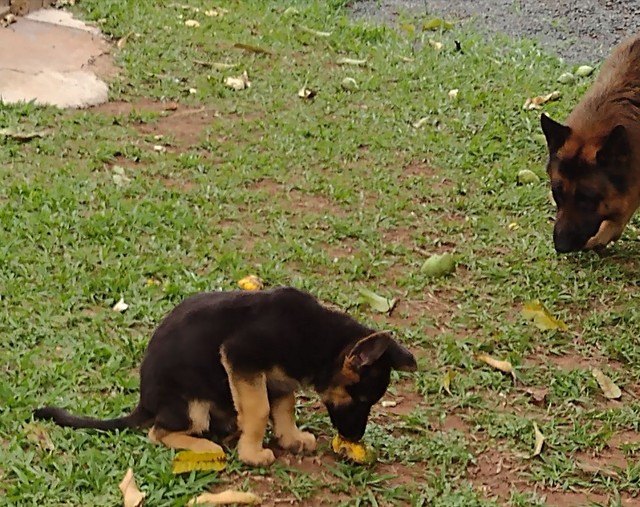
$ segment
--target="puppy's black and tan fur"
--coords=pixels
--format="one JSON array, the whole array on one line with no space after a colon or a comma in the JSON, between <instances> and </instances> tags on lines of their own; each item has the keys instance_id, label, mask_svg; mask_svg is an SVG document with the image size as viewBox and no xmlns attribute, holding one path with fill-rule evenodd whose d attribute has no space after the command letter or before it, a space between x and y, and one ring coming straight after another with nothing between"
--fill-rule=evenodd
<instances>
[{"instance_id":1,"label":"puppy's black and tan fur","mask_svg":"<svg viewBox=\"0 0 640 507\"><path fill-rule=\"evenodd\" d=\"M343 437L356 442L363 436L371 407L382 397L388 387L391 369L410 371L416 370L416 361L411 353L385 333L378 333L342 313L325 308L311 295L293 288L281 288L268 291L205 293L188 298L171 311L152 336L141 366L139 404L129 416L108 420L74 416L59 408L48 407L34 411L37 418L51 419L63 426L108 430L150 427L149 437L171 447L220 450L215 443L201 438L208 433L224 434L236 427L239 431L238 454L241 461L255 465L267 465L274 461L273 451L263 448L263 437L270 416L276 437L283 448L297 452L314 450L316 444L314 435L297 429L294 416L294 392L301 385L309 385L318 392L328 411L333 424Z\"/></svg>"},{"instance_id":2,"label":"puppy's black and tan fur","mask_svg":"<svg viewBox=\"0 0 640 507\"><path fill-rule=\"evenodd\" d=\"M557 209L557 214L553 237L556 251L563 252L600 248L619 238L628 222L640 205L640 36L634 36L616 47L603 66L594 84L568 117L565 126L543 115L540 121L547 141L549 152L547 168Z\"/></svg>"}]
</instances>

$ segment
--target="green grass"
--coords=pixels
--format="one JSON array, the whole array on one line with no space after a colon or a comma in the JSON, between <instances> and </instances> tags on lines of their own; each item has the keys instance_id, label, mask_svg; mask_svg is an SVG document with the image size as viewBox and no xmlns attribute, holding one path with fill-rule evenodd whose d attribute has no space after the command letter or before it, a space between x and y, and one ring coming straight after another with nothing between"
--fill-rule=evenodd
<instances>
[{"instance_id":1,"label":"green grass","mask_svg":"<svg viewBox=\"0 0 640 507\"><path fill-rule=\"evenodd\" d=\"M210 2L189 0L201 13L150 0L83 0L77 10L115 39L131 34L116 56L122 70L111 86L112 100L140 104L119 116L98 110L64 112L27 105L0 108L0 125L27 130L53 128L53 134L24 144L5 138L0 151L0 341L0 503L15 506L109 506L121 503L117 485L130 465L152 506L179 505L208 487L243 487L273 498L290 499L301 504L454 506L543 505L550 493L590 496L605 505L626 505L640 494L638 455L640 352L637 336L640 325L636 229L631 227L609 255L556 256L551 243L552 209L546 183L516 186L516 172L526 167L544 177L545 150L535 112L522 110L525 98L559 89L563 99L544 108L561 120L590 84L590 78L568 86L555 82L565 67L531 43L498 38L489 42L459 26L448 32L420 32L420 19L402 16L417 29L400 31L350 20L342 1L222 2L228 11L221 17L205 17ZM172 451L151 445L141 431L106 435L36 423L56 446L52 452L33 440L35 426L27 426L33 407L51 403L105 418L127 412L137 401L137 367L153 327L174 304L196 291L234 288L245 274L256 273L270 286L294 284L342 307L369 324L392 329L421 356L418 374L397 376L388 398L400 400L400 416L377 408L366 437L379 450L380 464L366 469L335 462L328 449L329 421L312 400L300 407L300 423L322 437L318 464L307 458L303 467L286 454L269 470L250 470L232 458L226 472L171 476ZM539 298L571 327L569 332L540 331L518 316L522 303ZM454 251L461 263L454 275L433 280L420 273L425 253ZM401 300L391 317L377 315L357 302L360 286ZM621 402L606 402L588 369L599 366L625 389ZM473 359L481 351L512 362L518 371L518 383ZM239 93L224 86L223 78L247 70L253 86ZM532 459L535 420L547 439L542 455ZM601 470L585 474L576 461L599 455ZM180 102L177 114L147 105L149 99ZM268 48L274 55L252 54L232 47L238 42ZM130 183L119 187L113 180L113 165L123 166ZM543 406L533 403L527 388L548 388ZM366 66L337 66L340 56L367 59ZM456 371L449 396L440 386L447 369ZM228 62L239 66L222 72L196 62ZM314 100L301 100L296 94L303 85L319 92ZM354 77L360 88L352 93L340 88L344 77ZM121 315L110 309L121 296L131 307ZM206 108L206 122L185 108ZM330 32L328 37L314 36L299 26ZM198 19L200 28L184 27L187 18ZM437 52L428 42L429 37L445 45ZM152 149L158 143L170 144L163 154ZM494 467L502 458L506 465L498 476ZM463 53L454 52L454 39L461 42ZM421 129L411 124L427 117Z\"/></svg>"}]
</instances>

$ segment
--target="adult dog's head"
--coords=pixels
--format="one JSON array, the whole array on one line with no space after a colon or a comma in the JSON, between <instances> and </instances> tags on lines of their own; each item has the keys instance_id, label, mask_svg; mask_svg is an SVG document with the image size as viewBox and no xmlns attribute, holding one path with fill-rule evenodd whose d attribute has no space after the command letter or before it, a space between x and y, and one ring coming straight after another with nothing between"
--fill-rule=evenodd
<instances>
[{"instance_id":1,"label":"adult dog's head","mask_svg":"<svg viewBox=\"0 0 640 507\"><path fill-rule=\"evenodd\" d=\"M558 123L543 113L541 120L541 125L548 145L549 155L547 170L550 178L553 197L557 206L557 213L553 235L555 249L559 252L568 252L600 248L619 238L638 205L637 182L631 173L632 155L627 128L621 124L602 133L594 132L588 136L574 131L571 127Z\"/></svg>"}]
</instances>

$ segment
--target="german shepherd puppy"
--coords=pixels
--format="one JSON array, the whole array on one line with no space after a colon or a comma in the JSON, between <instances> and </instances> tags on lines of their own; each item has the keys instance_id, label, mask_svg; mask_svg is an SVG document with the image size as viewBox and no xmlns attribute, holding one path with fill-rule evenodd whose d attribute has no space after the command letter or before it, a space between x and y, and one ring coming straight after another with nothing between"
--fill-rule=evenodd
<instances>
[{"instance_id":1,"label":"german shepherd puppy","mask_svg":"<svg viewBox=\"0 0 640 507\"><path fill-rule=\"evenodd\" d=\"M281 447L294 452L313 451L316 445L315 435L298 430L295 421L295 390L302 385L309 385L316 390L327 409L332 423L343 437L352 441L359 441L364 434L371 407L383 396L389 384L391 370L415 371L417 367L414 355L385 332L376 332L343 313L326 308L308 293L286 287L260 292L235 291L203 293L185 299L166 316L152 336L141 365L140 374L140 402L130 415L108 420L74 416L62 409L53 407L37 409L33 416L42 419L51 419L61 426L107 430L150 427L149 438L170 447L214 451L222 450L217 444L202 437L212 434L223 435L239 430L238 455L240 460L250 465L268 465L275 460L273 451L262 447L268 419L272 419L274 433Z\"/></svg>"},{"instance_id":2,"label":"german shepherd puppy","mask_svg":"<svg viewBox=\"0 0 640 507\"><path fill-rule=\"evenodd\" d=\"M604 64L594 84L569 116L564 126L543 114L541 118L541 125L548 144L549 155L547 170L550 177L553 196L557 206L557 214L553 236L555 249L559 252L567 252L602 248L609 243L618 239L634 213L640 205L640 34L625 41L615 48Z\"/></svg>"}]
</instances>

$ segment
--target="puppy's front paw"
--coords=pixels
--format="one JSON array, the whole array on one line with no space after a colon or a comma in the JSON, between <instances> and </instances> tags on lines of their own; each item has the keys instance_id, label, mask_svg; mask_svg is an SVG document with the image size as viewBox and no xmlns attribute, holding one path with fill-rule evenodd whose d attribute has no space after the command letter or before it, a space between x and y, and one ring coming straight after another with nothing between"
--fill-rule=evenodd
<instances>
[{"instance_id":1,"label":"puppy's front paw","mask_svg":"<svg viewBox=\"0 0 640 507\"><path fill-rule=\"evenodd\" d=\"M298 431L289 435L281 435L278 440L279 444L282 448L294 453L311 452L316 449L316 439L314 435L308 432Z\"/></svg>"},{"instance_id":2,"label":"puppy's front paw","mask_svg":"<svg viewBox=\"0 0 640 507\"><path fill-rule=\"evenodd\" d=\"M238 456L240 460L246 464L254 466L267 466L271 464L275 461L275 454L269 449L264 448L256 449L250 449L239 446L238 451Z\"/></svg>"}]
</instances>

